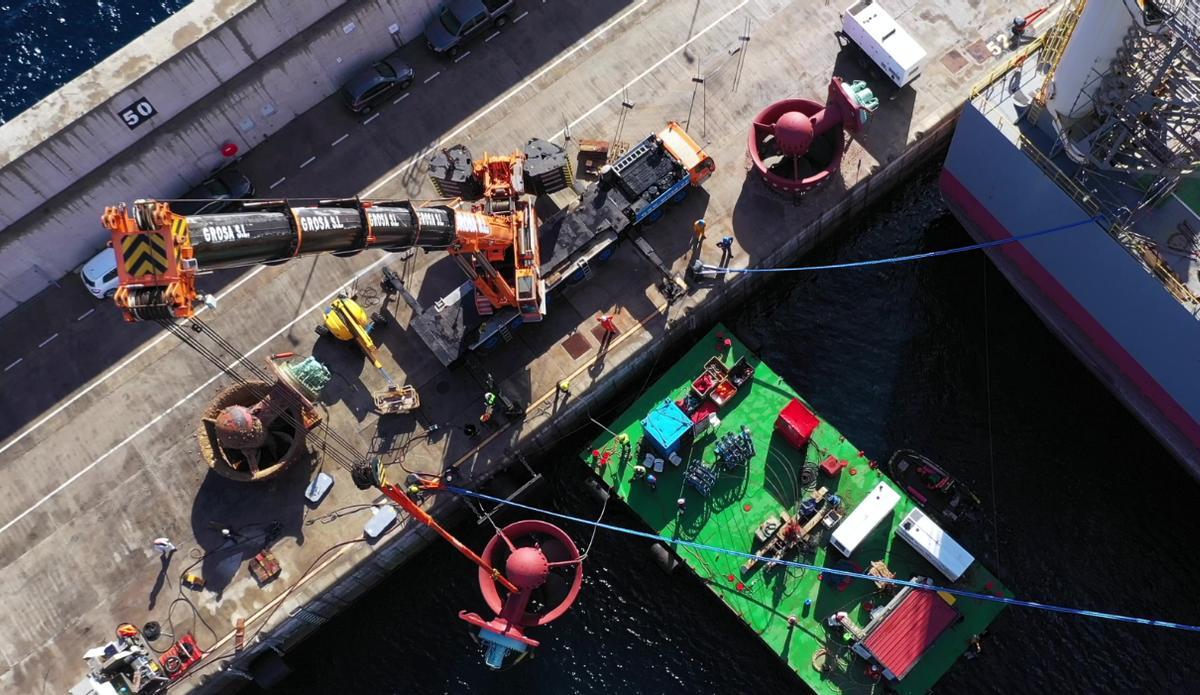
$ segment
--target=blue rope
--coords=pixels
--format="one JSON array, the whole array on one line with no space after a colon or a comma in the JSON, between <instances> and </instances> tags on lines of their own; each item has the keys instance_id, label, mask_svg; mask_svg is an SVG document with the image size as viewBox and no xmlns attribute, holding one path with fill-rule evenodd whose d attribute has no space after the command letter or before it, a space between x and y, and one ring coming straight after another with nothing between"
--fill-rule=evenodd
<instances>
[{"instance_id":1,"label":"blue rope","mask_svg":"<svg viewBox=\"0 0 1200 695\"><path fill-rule=\"evenodd\" d=\"M711 274L740 273L767 273L812 271L853 268L892 264L945 256L966 252L990 248L1043 236L1092 223L1103 219L1102 214L1090 218L1071 223L1016 236L948 249L896 257L839 263L824 265L775 268L732 268L703 264L700 272Z\"/></svg>"},{"instance_id":2,"label":"blue rope","mask_svg":"<svg viewBox=\"0 0 1200 695\"><path fill-rule=\"evenodd\" d=\"M1074 608L976 592L901 579L882 577L851 571L793 561L770 558L740 551L660 535L559 513L453 486L443 486L442 489L458 494L549 516L625 534L711 552L820 572L855 579L881 582L923 590L944 592L956 596L1000 603L1007 605L1134 624L1200 633L1200 626Z\"/></svg>"}]
</instances>

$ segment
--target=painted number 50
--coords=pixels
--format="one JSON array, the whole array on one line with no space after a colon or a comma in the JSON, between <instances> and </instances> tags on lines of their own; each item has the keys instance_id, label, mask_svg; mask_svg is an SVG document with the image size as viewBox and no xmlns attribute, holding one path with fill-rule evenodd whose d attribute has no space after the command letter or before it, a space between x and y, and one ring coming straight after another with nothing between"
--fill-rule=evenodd
<instances>
[{"instance_id":1,"label":"painted number 50","mask_svg":"<svg viewBox=\"0 0 1200 695\"><path fill-rule=\"evenodd\" d=\"M153 116L157 113L151 103L146 98L140 98L130 106L120 111L119 114L121 118L130 129L134 129L140 125L147 119Z\"/></svg>"}]
</instances>

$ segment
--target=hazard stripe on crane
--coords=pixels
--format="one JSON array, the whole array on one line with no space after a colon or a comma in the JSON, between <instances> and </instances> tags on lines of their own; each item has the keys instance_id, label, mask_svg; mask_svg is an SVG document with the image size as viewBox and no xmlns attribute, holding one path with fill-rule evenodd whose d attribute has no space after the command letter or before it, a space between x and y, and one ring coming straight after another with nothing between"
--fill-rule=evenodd
<instances>
[{"instance_id":1,"label":"hazard stripe on crane","mask_svg":"<svg viewBox=\"0 0 1200 695\"><path fill-rule=\"evenodd\" d=\"M134 234L123 236L120 242L122 255L127 274L136 277L165 274L167 267L167 257L166 242L164 235L156 233Z\"/></svg>"}]
</instances>

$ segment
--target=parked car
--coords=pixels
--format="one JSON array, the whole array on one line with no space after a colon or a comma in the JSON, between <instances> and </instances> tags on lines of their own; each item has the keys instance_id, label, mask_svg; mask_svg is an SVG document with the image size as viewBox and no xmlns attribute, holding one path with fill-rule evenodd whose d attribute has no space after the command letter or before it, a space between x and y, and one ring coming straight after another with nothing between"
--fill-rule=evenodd
<instances>
[{"instance_id":1,"label":"parked car","mask_svg":"<svg viewBox=\"0 0 1200 695\"><path fill-rule=\"evenodd\" d=\"M508 12L513 4L513 0L450 0L439 8L426 27L424 34L428 47L435 52L450 57L456 57L467 40L483 33L483 29L490 27L502 28L508 21Z\"/></svg>"},{"instance_id":2,"label":"parked car","mask_svg":"<svg viewBox=\"0 0 1200 695\"><path fill-rule=\"evenodd\" d=\"M106 299L112 296L119 285L116 252L109 246L102 250L86 262L80 270L80 276L85 286L92 295L99 299Z\"/></svg>"},{"instance_id":3,"label":"parked car","mask_svg":"<svg viewBox=\"0 0 1200 695\"><path fill-rule=\"evenodd\" d=\"M356 73L346 82L341 91L343 99L350 110L356 113L361 113L370 109L372 105L397 89L402 90L407 89L412 83L415 71L396 56L390 56Z\"/></svg>"},{"instance_id":4,"label":"parked car","mask_svg":"<svg viewBox=\"0 0 1200 695\"><path fill-rule=\"evenodd\" d=\"M235 209L241 200L254 197L256 190L251 180L234 166L230 165L216 172L209 178L183 195L181 201L171 203L171 210L180 215L214 214Z\"/></svg>"}]
</instances>

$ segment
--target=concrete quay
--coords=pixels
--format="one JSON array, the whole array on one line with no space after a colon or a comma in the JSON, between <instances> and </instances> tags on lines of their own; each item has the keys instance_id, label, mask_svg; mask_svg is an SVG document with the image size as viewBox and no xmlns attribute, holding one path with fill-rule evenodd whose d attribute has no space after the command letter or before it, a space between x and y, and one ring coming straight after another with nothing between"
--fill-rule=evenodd
<instances>
[{"instance_id":1,"label":"concrete quay","mask_svg":"<svg viewBox=\"0 0 1200 695\"><path fill-rule=\"evenodd\" d=\"M632 102L621 139L633 142L671 119L682 121L717 161L718 174L641 237L680 276L691 263L691 221L704 216L711 231L698 256L713 264L721 257L714 241L731 230L736 239L731 265L771 267L787 263L828 236L942 146L972 85L1013 55L1000 46L1010 14L1033 11L1033 2L897 3L889 8L929 52L929 63L915 86L896 92L837 42L838 9L812 0L627 0L618 1L522 3L511 25L455 62L437 61L415 45L404 50L419 74L413 91L350 125L335 99L323 101L253 150L242 163L265 195L304 197L433 198L421 166L431 149L461 141L477 153L510 151L532 137L613 139L623 97ZM179 687L234 688L385 575L432 537L405 518L377 543L362 542L362 525L379 497L360 492L314 440L312 460L263 485L239 485L209 473L199 459L195 431L203 404L229 379L178 341L146 325L124 326L108 304L85 315L75 300L34 300L3 320L0 408L8 415L0 466L7 493L0 502L0 605L10 624L0 640L0 691L21 693L62 692L84 676L83 651L108 640L117 623L155 620L193 634L210 655ZM675 342L693 335L764 283L764 275L733 275L692 287L685 297L670 305L656 287L663 273L628 242L589 279L554 297L545 322L523 327L475 369L444 370L409 329L407 305L391 303L394 323L383 335L385 367L398 380L417 386L424 404L417 415L380 419L369 411L370 395L384 380L352 347L316 339L313 329L329 299L353 281L369 304L384 263L404 277L410 291L429 303L463 281L445 255L320 257L201 279L222 301L202 318L256 362L283 350L316 355L336 373L323 398L330 426L364 452L380 452L396 477L406 468L436 474L452 464L469 484L479 484L522 453L535 454L580 425ZM867 80L883 102L867 129L848 145L840 177L800 200L780 199L747 171L746 138L752 117L766 104L784 97L822 98L831 75ZM530 404L527 417L468 438L460 428L481 414L485 370L508 396ZM283 531L271 547L283 566L282 577L260 588L245 569L272 521ZM337 481L320 506L305 505L302 491L319 469ZM165 534L181 548L155 590L161 564L149 541ZM600 314L615 314L620 333L602 355L595 329ZM180 589L177 576L189 566L209 582L203 593ZM235 655L231 628L238 617L247 621L247 646ZM453 498L430 500L436 516L453 512ZM555 398L555 383L570 379L571 396ZM230 544L218 531L230 527L244 540ZM696 72L703 76L705 94L693 94Z\"/></svg>"}]
</instances>

